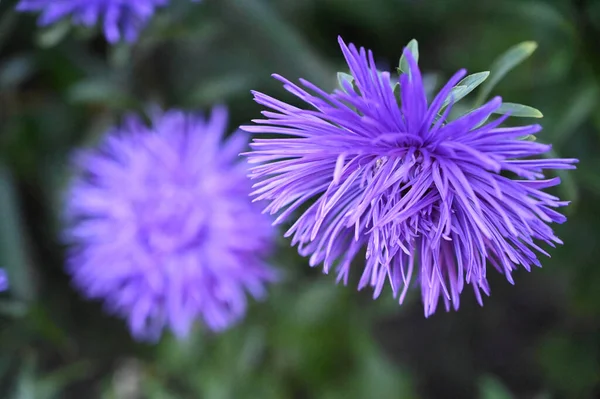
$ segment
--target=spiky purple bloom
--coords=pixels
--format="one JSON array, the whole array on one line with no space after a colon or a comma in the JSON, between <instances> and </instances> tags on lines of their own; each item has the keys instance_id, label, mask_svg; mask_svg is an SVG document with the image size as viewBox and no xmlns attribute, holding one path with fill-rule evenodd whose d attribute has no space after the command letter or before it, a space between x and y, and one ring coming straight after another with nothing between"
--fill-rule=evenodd
<instances>
[{"instance_id":1,"label":"spiky purple bloom","mask_svg":"<svg viewBox=\"0 0 600 399\"><path fill-rule=\"evenodd\" d=\"M308 109L298 108L261 93L254 92L256 102L272 110L262 112L266 119L255 120L256 125L242 127L248 132L281 135L277 138L254 139L249 159L255 165L250 176L257 181L253 195L259 200L271 201L266 211L280 214L274 223L284 222L301 206L307 207L287 232L302 256L310 256L310 266L322 263L326 274L332 265L337 265L338 281L347 282L351 262L362 248L366 248L366 263L358 289L371 285L377 298L388 279L395 297L402 303L414 273L419 281L426 317L434 313L441 295L447 309L457 309L465 282L472 285L478 301L482 303L481 291L490 295L485 269L488 262L513 283L511 273L520 264L526 269L541 265L533 250L548 255L535 241L550 244L561 243L547 223L563 223L566 217L551 209L568 204L541 190L559 184L559 178L544 179L544 169L572 169L576 159L539 159L535 157L550 150L551 146L518 138L541 131L541 126L501 127L506 115L477 127L501 106L501 99L497 97L481 107L453 121L448 119L451 106L441 110L452 89L466 73L463 69L456 73L428 105L418 65L407 48L404 53L409 62L410 74L400 75L400 106L395 97L388 72L377 72L372 52L345 45L340 37L340 45L356 85L345 81L343 89L329 94L303 79L302 88L280 76L274 75L288 91L309 105Z\"/></svg>"},{"instance_id":2,"label":"spiky purple bloom","mask_svg":"<svg viewBox=\"0 0 600 399\"><path fill-rule=\"evenodd\" d=\"M157 8L167 5L170 0L21 0L16 7L17 11L36 12L41 12L38 24L43 26L52 24L69 16L75 24L91 27L102 21L104 34L109 42L114 43L122 39L129 42L135 41L140 31L149 21Z\"/></svg>"},{"instance_id":3,"label":"spiky purple bloom","mask_svg":"<svg viewBox=\"0 0 600 399\"><path fill-rule=\"evenodd\" d=\"M171 329L177 337L186 337L195 319L201 319L212 330L221 331L245 315L248 293L256 298L264 297L266 283L276 280L276 272L262 260L270 250L273 236L272 219L261 212L260 206L250 201L251 184L247 178L248 164L240 161L238 155L247 145L248 135L240 130L222 143L228 115L224 108L215 108L210 119L176 110L154 114L150 128L137 116L129 116L121 127L109 131L99 149L81 151L75 158L79 172L68 191L65 211L67 226L65 233L66 241L71 244L67 260L67 268L76 286L90 298L104 299L109 310L127 319L133 336L139 339L156 339L165 327Z\"/></svg>"}]
</instances>

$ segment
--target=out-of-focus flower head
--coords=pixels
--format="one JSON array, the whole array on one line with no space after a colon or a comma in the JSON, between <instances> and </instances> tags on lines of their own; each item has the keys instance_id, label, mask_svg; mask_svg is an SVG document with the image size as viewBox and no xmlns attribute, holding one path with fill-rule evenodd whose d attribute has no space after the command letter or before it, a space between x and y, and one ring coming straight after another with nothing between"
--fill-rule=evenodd
<instances>
[{"instance_id":1,"label":"out-of-focus flower head","mask_svg":"<svg viewBox=\"0 0 600 399\"><path fill-rule=\"evenodd\" d=\"M308 104L309 108L298 108L256 91L255 100L269 109L255 125L242 127L246 131L280 137L254 139L249 159L254 165L251 175L256 181L254 195L257 199L271 201L266 210L279 214L276 224L290 219L296 210L304 208L287 233L301 255L310 257L310 266L323 264L325 272L336 265L339 280L347 281L351 263L361 249L366 248L366 261L358 289L371 285L377 298L387 281L401 304L414 274L420 286L426 317L434 312L441 296L447 309L459 307L459 296L466 283L472 286L478 301L482 303L482 293L490 294L485 272L489 263L512 283L511 273L520 265L528 270L541 264L535 252L548 255L537 243L561 243L547 223L564 223L565 217L553 209L568 204L541 190L559 184L559 178L544 179L545 169L572 169L575 159L539 159L540 155L550 150L550 145L521 139L541 131L541 126L500 127L508 116L487 120L503 104L499 96L455 120L448 119L452 104L452 89L466 74L465 70L458 71L428 104L420 70L409 48L404 51L409 69L399 77L399 98L395 95L389 72L377 72L372 52L346 45L340 38L340 44L352 77L342 81L342 88L329 94L304 79L299 86L275 74L286 90Z\"/></svg>"},{"instance_id":2,"label":"out-of-focus flower head","mask_svg":"<svg viewBox=\"0 0 600 399\"><path fill-rule=\"evenodd\" d=\"M66 264L76 286L88 297L104 299L109 310L127 319L133 336L139 339L156 339L167 326L177 337L186 337L195 319L201 319L212 331L224 330L244 316L247 305L247 293L258 299L265 295L266 283L276 280L276 272L263 261L271 248L273 231L271 218L261 213L259 205L251 202L247 162L240 162L238 155L247 145L248 135L240 130L222 142L228 117L225 108L215 108L210 119L176 110L155 114L149 127L137 116L129 116L122 126L109 132L98 149L84 150L76 155L76 165L80 171L67 194L65 213L67 225L65 236L70 246Z\"/></svg>"},{"instance_id":3,"label":"out-of-focus flower head","mask_svg":"<svg viewBox=\"0 0 600 399\"><path fill-rule=\"evenodd\" d=\"M44 26L52 24L64 18L70 17L75 24L91 27L102 21L104 34L109 42L114 43L123 39L128 42L137 41L138 34L149 21L157 8L167 5L170 0L21 0L16 7L17 11L40 12L39 24Z\"/></svg>"},{"instance_id":4,"label":"out-of-focus flower head","mask_svg":"<svg viewBox=\"0 0 600 399\"><path fill-rule=\"evenodd\" d=\"M8 277L6 272L4 269L0 269L0 293L1 291L5 291L8 289L9 285Z\"/></svg>"}]
</instances>

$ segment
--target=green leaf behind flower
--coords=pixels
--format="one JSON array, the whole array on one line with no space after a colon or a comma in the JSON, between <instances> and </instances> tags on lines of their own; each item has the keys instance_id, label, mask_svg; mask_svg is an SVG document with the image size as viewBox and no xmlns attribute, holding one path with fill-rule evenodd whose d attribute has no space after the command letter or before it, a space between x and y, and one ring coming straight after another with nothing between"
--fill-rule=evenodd
<instances>
[{"instance_id":1,"label":"green leaf behind flower","mask_svg":"<svg viewBox=\"0 0 600 399\"><path fill-rule=\"evenodd\" d=\"M406 46L412 54L415 60L415 62L418 62L419 58L419 54L418 43L416 39L412 39ZM404 55L404 52L400 58L398 72L401 73L408 73L409 71L409 66L408 61Z\"/></svg>"},{"instance_id":2,"label":"green leaf behind flower","mask_svg":"<svg viewBox=\"0 0 600 399\"><path fill-rule=\"evenodd\" d=\"M445 100L441 108L445 108L451 102L456 103L466 96L486 80L490 73L488 70L481 72L469 75L460 81L452 90L449 96Z\"/></svg>"},{"instance_id":3,"label":"green leaf behind flower","mask_svg":"<svg viewBox=\"0 0 600 399\"><path fill-rule=\"evenodd\" d=\"M509 114L513 117L519 117L542 118L543 114L537 109L526 105L514 103L507 102L503 102L502 105L493 113L502 115Z\"/></svg>"}]
</instances>

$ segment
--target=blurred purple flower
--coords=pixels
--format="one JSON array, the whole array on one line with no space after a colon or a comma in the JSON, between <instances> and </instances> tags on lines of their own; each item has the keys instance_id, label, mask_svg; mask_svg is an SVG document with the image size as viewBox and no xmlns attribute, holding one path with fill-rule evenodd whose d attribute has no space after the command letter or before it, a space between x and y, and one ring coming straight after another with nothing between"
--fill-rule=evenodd
<instances>
[{"instance_id":1,"label":"blurred purple flower","mask_svg":"<svg viewBox=\"0 0 600 399\"><path fill-rule=\"evenodd\" d=\"M276 272L262 260L271 250L273 234L272 219L261 213L260 206L250 201L251 184L247 177L248 167L247 162L239 162L238 154L247 145L248 135L240 130L221 144L227 121L227 111L217 107L208 121L199 116L174 110L154 115L152 127L147 127L138 117L130 116L122 126L109 132L99 150L88 150L78 153L75 162L82 172L75 179L68 193L65 213L67 225L65 233L66 241L71 244L68 255L67 266L76 286L90 298L103 298L111 311L127 319L132 333L137 339L157 339L165 327L170 328L178 338L187 336L195 319L201 319L213 331L223 330L244 316L247 304L246 291L256 298L265 296L265 283L276 280Z\"/></svg>"},{"instance_id":2,"label":"blurred purple flower","mask_svg":"<svg viewBox=\"0 0 600 399\"><path fill-rule=\"evenodd\" d=\"M9 285L8 277L6 272L4 269L0 269L0 292L8 289Z\"/></svg>"},{"instance_id":3,"label":"blurred purple flower","mask_svg":"<svg viewBox=\"0 0 600 399\"><path fill-rule=\"evenodd\" d=\"M147 23L154 13L156 8L167 5L170 0L21 0L16 7L17 11L36 12L41 12L39 24L45 26L70 16L75 24L83 25L87 27L95 26L102 19L104 34L109 42L114 43L122 39L129 42L135 41L140 31Z\"/></svg>"},{"instance_id":4,"label":"blurred purple flower","mask_svg":"<svg viewBox=\"0 0 600 399\"><path fill-rule=\"evenodd\" d=\"M540 190L559 184L559 178L542 180L544 169L572 169L576 159L532 159L550 150L550 146L519 138L540 131L541 126L501 127L506 115L479 127L502 103L498 96L481 107L453 121L447 120L451 106L441 110L452 89L466 73L463 69L453 76L431 103L427 102L418 66L408 49L404 53L409 61L410 73L400 76L400 107L394 95L389 72L377 73L372 52L344 44L340 37L340 44L355 83L345 82L342 89L329 94L305 80L300 81L304 89L277 75L286 90L310 105L311 109L301 109L258 92L253 93L257 102L272 110L262 112L266 119L254 120L257 125L241 127L248 132L274 134L282 137L253 140L249 161L254 164L250 177L257 180L253 194L259 200L271 200L267 211L279 214L276 223L289 219L294 211L305 205L302 214L286 233L303 256L310 256L310 266L323 263L326 274L332 265L337 265L338 281L347 282L351 261L366 246L366 263L358 289L371 285L377 298L388 279L394 296L403 302L413 274L417 274L426 317L434 313L441 295L447 310L459 308L459 296L465 283L472 285L478 302L482 304L481 290L489 296L486 268L488 262L513 283L511 273L520 264L527 270L540 263L532 249L547 255L533 240L548 244L561 243L547 223L563 223L567 218L552 209L568 204Z\"/></svg>"}]
</instances>

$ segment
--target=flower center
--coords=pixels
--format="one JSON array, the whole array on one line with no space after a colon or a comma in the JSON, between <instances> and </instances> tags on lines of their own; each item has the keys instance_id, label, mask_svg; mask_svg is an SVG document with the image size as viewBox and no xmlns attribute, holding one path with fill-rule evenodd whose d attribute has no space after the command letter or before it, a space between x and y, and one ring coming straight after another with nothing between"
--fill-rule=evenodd
<instances>
[{"instance_id":1,"label":"flower center","mask_svg":"<svg viewBox=\"0 0 600 399\"><path fill-rule=\"evenodd\" d=\"M207 228L208 209L201 205L197 194L189 187L168 184L159 187L153 193L153 197L148 199L137 211L141 220L139 234L141 241L153 252L163 253L181 251L200 244L205 240L207 233Z\"/></svg>"}]
</instances>

